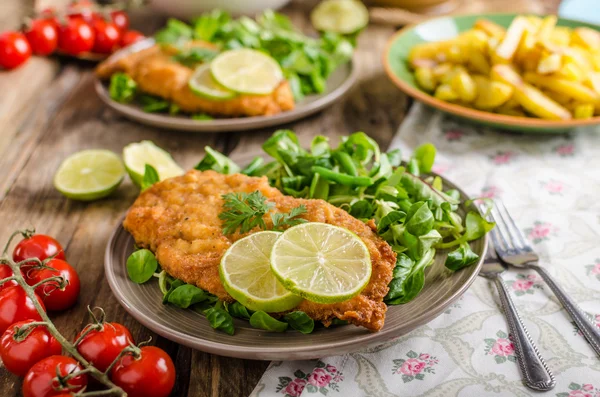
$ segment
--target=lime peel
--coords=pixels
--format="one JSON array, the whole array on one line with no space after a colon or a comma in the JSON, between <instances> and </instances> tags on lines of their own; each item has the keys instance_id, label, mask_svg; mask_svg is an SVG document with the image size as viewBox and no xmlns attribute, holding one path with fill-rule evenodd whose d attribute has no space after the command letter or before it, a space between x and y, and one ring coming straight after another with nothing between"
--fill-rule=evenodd
<instances>
[{"instance_id":1,"label":"lime peel","mask_svg":"<svg viewBox=\"0 0 600 397\"><path fill-rule=\"evenodd\" d=\"M160 180L182 175L184 171L173 159L169 153L154 144L152 141L145 140L137 143L132 143L124 147L123 152L123 157L126 170L132 180L137 186L141 186L143 180L145 169L145 165L148 164L155 168L159 175Z\"/></svg>"}]
</instances>

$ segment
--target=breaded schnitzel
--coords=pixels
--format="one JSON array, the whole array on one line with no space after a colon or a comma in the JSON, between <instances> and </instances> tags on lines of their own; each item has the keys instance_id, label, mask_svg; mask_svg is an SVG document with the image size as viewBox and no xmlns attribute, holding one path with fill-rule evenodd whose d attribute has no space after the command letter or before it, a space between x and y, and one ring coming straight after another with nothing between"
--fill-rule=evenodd
<instances>
[{"instance_id":1,"label":"breaded schnitzel","mask_svg":"<svg viewBox=\"0 0 600 397\"><path fill-rule=\"evenodd\" d=\"M388 290L396 260L396 255L388 244L373 231L374 223L367 224L353 217L346 212L322 200L308 199L299 199L284 195L278 190L268 185L267 177L257 178L239 174L225 175L212 171L203 172L192 170L182 176L171 178L158 183L141 193L129 211L124 222L124 228L132 234L137 244L154 252L163 269L172 276L190 284L194 284L226 301L233 301L220 282L218 267L221 257L233 242L244 236L237 233L227 236L222 233L222 222L218 217L223 205L221 195L233 192L248 192L259 191L271 202L275 204L274 212L287 212L303 203L308 211L300 217L309 221L327 223L347 228L359 236L367 246L372 262L372 273L370 281L361 294L347 301L333 304L319 304L305 300L295 310L303 311L312 318L328 326L335 317L376 331L383 327L387 306L382 302ZM265 217L267 225L271 222Z\"/></svg>"},{"instance_id":2,"label":"breaded schnitzel","mask_svg":"<svg viewBox=\"0 0 600 397\"><path fill-rule=\"evenodd\" d=\"M294 108L294 100L288 81L283 81L270 95L239 95L231 99L223 100L210 100L194 94L188 86L188 82L194 70L172 59L175 53L158 45L143 50L129 54L117 59L110 59L103 62L96 68L96 74L102 79L109 79L114 73L123 72L130 76L138 85L139 89L146 93L166 99L176 104L181 110L191 113L207 113L212 115L230 117L271 115ZM195 41L188 44L192 46L199 47L215 48L211 43Z\"/></svg>"}]
</instances>

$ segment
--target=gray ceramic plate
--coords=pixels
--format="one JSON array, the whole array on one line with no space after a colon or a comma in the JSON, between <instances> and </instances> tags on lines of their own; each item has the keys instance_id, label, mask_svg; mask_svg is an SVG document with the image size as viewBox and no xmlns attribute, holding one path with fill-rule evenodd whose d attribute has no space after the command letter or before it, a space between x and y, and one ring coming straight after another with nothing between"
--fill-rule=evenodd
<instances>
[{"instance_id":1,"label":"gray ceramic plate","mask_svg":"<svg viewBox=\"0 0 600 397\"><path fill-rule=\"evenodd\" d=\"M107 83L96 79L95 88L97 93L103 102L116 111L133 120L156 127L178 130L197 132L218 132L246 130L270 127L287 123L303 118L319 111L332 104L344 96L350 89L356 80L356 70L352 61L335 70L327 81L327 90L321 94L308 96L296 104L295 109L272 116L263 116L206 120L192 120L189 116L181 115L173 116L165 114L143 112L141 107L134 104L122 104L112 100L109 95ZM118 58L130 53L139 51L154 44L154 39L147 39L117 52L110 58Z\"/></svg>"},{"instance_id":2,"label":"gray ceramic plate","mask_svg":"<svg viewBox=\"0 0 600 397\"><path fill-rule=\"evenodd\" d=\"M304 335L298 332L272 333L252 328L247 321L235 319L236 333L232 336L213 330L203 316L191 310L185 310L162 304L162 296L156 281L140 285L131 282L126 275L126 260L134 249L134 240L119 224L110 239L105 252L105 270L107 279L114 294L127 311L142 324L165 338L193 348L215 354L248 359L275 360L296 360L343 354L388 341L403 335L435 318L468 289L479 272L482 262L452 274L444 267L447 252L440 252L436 257L435 263L427 269L424 290L409 304L389 307L383 329L376 334L352 325L316 329L311 335ZM483 259L487 243L486 237L471 243L472 250ZM463 207L458 210L463 216L467 209ZM449 183L445 183L445 188L457 188ZM461 192L463 200L469 199Z\"/></svg>"}]
</instances>

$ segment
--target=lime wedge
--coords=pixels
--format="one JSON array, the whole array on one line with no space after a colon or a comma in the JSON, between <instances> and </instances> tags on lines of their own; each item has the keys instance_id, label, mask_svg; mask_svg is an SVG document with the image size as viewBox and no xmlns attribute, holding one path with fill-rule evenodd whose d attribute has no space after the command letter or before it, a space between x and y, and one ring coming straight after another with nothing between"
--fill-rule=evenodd
<instances>
[{"instance_id":1,"label":"lime wedge","mask_svg":"<svg viewBox=\"0 0 600 397\"><path fill-rule=\"evenodd\" d=\"M271 270L286 289L311 301L319 303L333 303L347 300L359 294L362 289L366 286L370 279L372 268L370 257L367 247L358 236L346 229L328 224L313 222L292 227L286 230L274 244L271 255Z\"/></svg>"},{"instance_id":2,"label":"lime wedge","mask_svg":"<svg viewBox=\"0 0 600 397\"><path fill-rule=\"evenodd\" d=\"M195 94L208 99L217 100L223 100L232 98L236 96L236 93L222 86L212 77L210 69L210 64L205 64L198 67L194 72L188 83L190 88Z\"/></svg>"},{"instance_id":3,"label":"lime wedge","mask_svg":"<svg viewBox=\"0 0 600 397\"><path fill-rule=\"evenodd\" d=\"M271 270L270 257L272 246L282 233L272 231L265 231L252 234L235 242L225 253L221 260L219 270L221 281L226 291L235 299L243 305L252 310L270 312L280 312L289 310L297 306L303 299L286 290L277 280Z\"/></svg>"},{"instance_id":4,"label":"lime wedge","mask_svg":"<svg viewBox=\"0 0 600 397\"><path fill-rule=\"evenodd\" d=\"M223 52L219 55L211 62L210 67L211 73L215 80L223 86L233 91L248 94L252 94L265 95L273 92L283 79L283 73L277 61L268 55L264 53L251 49L242 48Z\"/></svg>"},{"instance_id":5,"label":"lime wedge","mask_svg":"<svg viewBox=\"0 0 600 397\"><path fill-rule=\"evenodd\" d=\"M123 150L123 157L126 169L133 182L140 187L142 182L145 170L145 165L148 164L154 167L158 173L161 180L181 175L185 172L173 159L170 154L157 146L151 141L145 141L137 143L132 143L126 146Z\"/></svg>"},{"instance_id":6,"label":"lime wedge","mask_svg":"<svg viewBox=\"0 0 600 397\"><path fill-rule=\"evenodd\" d=\"M367 8L361 1L355 0L325 0L318 4L311 13L311 21L315 29L322 31L329 31L344 34L349 34L354 33L363 28L368 24L369 18L369 14Z\"/></svg>"},{"instance_id":7,"label":"lime wedge","mask_svg":"<svg viewBox=\"0 0 600 397\"><path fill-rule=\"evenodd\" d=\"M67 197L75 200L88 201L99 199L107 196L117 189L123 179L125 174L125 170L122 162L118 155L108 150L85 150L74 154L65 159L59 167L54 177L54 185L57 190Z\"/></svg>"}]
</instances>

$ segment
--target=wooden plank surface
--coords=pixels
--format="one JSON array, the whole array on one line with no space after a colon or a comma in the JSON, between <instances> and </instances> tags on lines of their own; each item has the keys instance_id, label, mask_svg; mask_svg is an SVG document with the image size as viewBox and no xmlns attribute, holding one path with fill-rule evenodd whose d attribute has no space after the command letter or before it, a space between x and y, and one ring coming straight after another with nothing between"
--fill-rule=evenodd
<instances>
[{"instance_id":1,"label":"wooden plank surface","mask_svg":"<svg viewBox=\"0 0 600 397\"><path fill-rule=\"evenodd\" d=\"M81 277L82 291L78 304L70 310L53 316L58 328L70 339L87 323L86 309L87 305L104 307L109 319L125 324L139 342L153 336L154 343L168 351L176 364L178 377L173 396L215 397L220 396L248 396L267 366L267 362L226 358L191 350L157 336L131 318L117 302L104 279L103 262L104 249L110 234L120 218L136 197L138 190L128 180L108 199L86 204L67 200L52 187L52 177L62 159L74 152L89 148L104 148L120 153L126 144L148 138L169 151L184 168L191 168L203 155L204 146L209 145L230 155L242 165L261 152L260 145L275 129L240 133L212 134L194 134L154 129L131 122L105 107L94 93L91 64L52 59L33 59L24 67L12 72L0 72L0 122L3 128L0 134L0 218L2 222L0 241L4 241L14 229L35 226L39 232L55 236L66 248L69 262L77 268ZM383 72L380 60L382 50L387 39L396 28L389 26L371 26L361 35L355 59L359 72L359 82L345 99L323 112L309 118L283 127L295 130L304 144L308 144L314 135L323 134L336 141L339 136L361 130L370 134L385 148L406 113L408 101L388 80ZM0 30L16 27L25 9L21 0L1 0L0 5ZM20 380L0 366L0 397L20 396ZM284 10L301 26L308 28L307 13L314 1L297 0ZM133 25L149 34L164 20L145 10L132 15ZM38 7L61 3L66 0L44 0ZM491 4L499 4L498 0L489 0Z\"/></svg>"}]
</instances>

